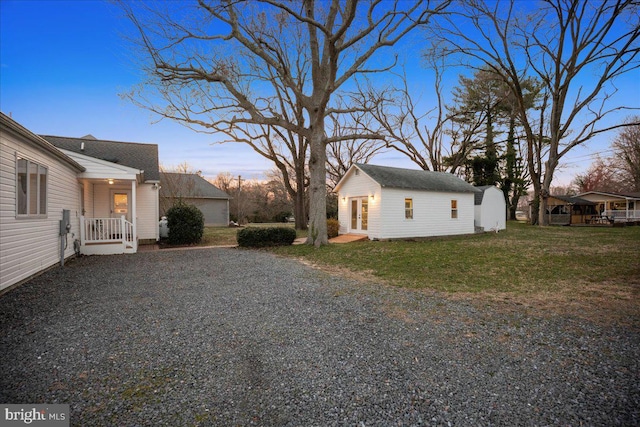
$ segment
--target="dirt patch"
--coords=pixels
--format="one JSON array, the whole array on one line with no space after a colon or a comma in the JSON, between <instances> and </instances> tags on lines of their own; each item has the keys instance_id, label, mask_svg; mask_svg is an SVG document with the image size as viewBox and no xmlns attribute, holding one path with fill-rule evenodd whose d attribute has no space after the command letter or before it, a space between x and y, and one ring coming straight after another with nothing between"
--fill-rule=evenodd
<instances>
[{"instance_id":1,"label":"dirt patch","mask_svg":"<svg viewBox=\"0 0 640 427\"><path fill-rule=\"evenodd\" d=\"M444 292L431 289L418 289L402 288L407 292L439 297L448 300L468 302L478 307L490 307L495 310L511 312L526 311L530 314L538 317L557 316L577 317L600 324L618 324L640 329L640 279L623 286L615 283L558 283L553 291L518 293L486 291L478 292ZM316 264L302 258L296 259L303 264L347 279L399 289L388 281L374 275L372 271L355 271L342 267ZM403 302L387 306L384 310L391 317L413 323L419 320L419 313L409 313Z\"/></svg>"}]
</instances>

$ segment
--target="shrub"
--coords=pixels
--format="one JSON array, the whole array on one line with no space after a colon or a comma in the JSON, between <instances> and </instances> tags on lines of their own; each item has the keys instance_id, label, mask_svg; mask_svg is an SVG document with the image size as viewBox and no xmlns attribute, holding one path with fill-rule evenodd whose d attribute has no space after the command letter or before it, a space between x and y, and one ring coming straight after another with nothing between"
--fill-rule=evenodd
<instances>
[{"instance_id":1,"label":"shrub","mask_svg":"<svg viewBox=\"0 0 640 427\"><path fill-rule=\"evenodd\" d=\"M195 206L182 203L178 203L167 210L166 214L167 218L167 224L169 229L168 242L173 245L186 244L194 244L200 242L204 233L204 216L200 210Z\"/></svg>"},{"instance_id":2,"label":"shrub","mask_svg":"<svg viewBox=\"0 0 640 427\"><path fill-rule=\"evenodd\" d=\"M284 246L292 244L296 237L296 230L290 227L270 227L266 228L260 227L248 227L238 231L237 236L237 242L240 247L255 247L278 246Z\"/></svg>"},{"instance_id":3,"label":"shrub","mask_svg":"<svg viewBox=\"0 0 640 427\"><path fill-rule=\"evenodd\" d=\"M327 230L328 238L330 238L337 237L339 233L339 229L340 225L338 220L336 219L328 219L327 222Z\"/></svg>"}]
</instances>

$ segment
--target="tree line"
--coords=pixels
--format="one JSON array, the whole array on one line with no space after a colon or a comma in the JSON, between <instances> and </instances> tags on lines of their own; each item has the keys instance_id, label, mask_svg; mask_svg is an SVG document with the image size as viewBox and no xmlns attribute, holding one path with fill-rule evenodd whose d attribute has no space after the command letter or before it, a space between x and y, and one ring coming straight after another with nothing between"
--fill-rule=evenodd
<instances>
[{"instance_id":1,"label":"tree line","mask_svg":"<svg viewBox=\"0 0 640 427\"><path fill-rule=\"evenodd\" d=\"M140 66L148 78L126 96L134 103L197 130L226 136L221 142L244 142L273 162L295 207L296 227L310 227L308 243L318 246L326 243L327 179L334 183L354 161L363 161L385 149L401 152L423 169L456 173L477 184L499 184L512 207L528 185L532 188L535 212L544 212L554 174L561 161L572 149L607 131L637 125L637 118L612 123L609 118L625 110L637 109L637 98L622 105L615 101L616 79L638 68L640 24L637 3L632 0L587 2L579 0L547 0L536 3L511 0L373 1L344 0L258 1L218 1L200 0L188 3L121 2L122 9L134 28L132 39L138 49ZM415 40L419 30L422 41L408 53L421 55L434 76L431 96L436 105L426 109L415 98L421 91L410 85L399 65L408 49L397 49L411 33ZM442 83L443 75L459 71L459 83L447 106ZM545 215L534 215L533 221L543 223Z\"/></svg>"}]
</instances>

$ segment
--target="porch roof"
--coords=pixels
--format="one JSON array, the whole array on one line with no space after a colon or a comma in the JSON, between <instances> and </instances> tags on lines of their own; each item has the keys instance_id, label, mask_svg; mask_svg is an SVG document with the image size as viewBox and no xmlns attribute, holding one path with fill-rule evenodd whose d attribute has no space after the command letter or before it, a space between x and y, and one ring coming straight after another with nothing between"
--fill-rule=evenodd
<instances>
[{"instance_id":1,"label":"porch roof","mask_svg":"<svg viewBox=\"0 0 640 427\"><path fill-rule=\"evenodd\" d=\"M62 152L84 167L85 171L77 175L80 178L106 180L112 179L117 180L137 180L141 172L140 170L119 164L112 163L107 161L98 159L93 157L76 153L72 151L61 149Z\"/></svg>"},{"instance_id":2,"label":"porch roof","mask_svg":"<svg viewBox=\"0 0 640 427\"><path fill-rule=\"evenodd\" d=\"M627 192L623 193L607 192L593 191L590 191L579 194L578 193L578 197L593 195L606 197L611 198L615 198L625 200L640 200L640 192Z\"/></svg>"},{"instance_id":3,"label":"porch roof","mask_svg":"<svg viewBox=\"0 0 640 427\"><path fill-rule=\"evenodd\" d=\"M159 171L158 148L158 144L151 144L124 142L105 140L97 140L90 135L80 138L62 137L58 136L42 135L43 138L58 148L70 151L105 161L114 164L134 168L142 172L144 181L159 182Z\"/></svg>"},{"instance_id":4,"label":"porch roof","mask_svg":"<svg viewBox=\"0 0 640 427\"><path fill-rule=\"evenodd\" d=\"M554 198L572 205L585 206L595 205L596 203L576 196L566 195L550 195L549 198Z\"/></svg>"}]
</instances>

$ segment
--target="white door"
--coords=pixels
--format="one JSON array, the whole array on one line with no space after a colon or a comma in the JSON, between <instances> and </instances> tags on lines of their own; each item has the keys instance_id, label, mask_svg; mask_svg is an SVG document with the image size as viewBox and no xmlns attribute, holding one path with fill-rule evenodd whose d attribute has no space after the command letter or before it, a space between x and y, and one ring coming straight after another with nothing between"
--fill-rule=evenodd
<instances>
[{"instance_id":1,"label":"white door","mask_svg":"<svg viewBox=\"0 0 640 427\"><path fill-rule=\"evenodd\" d=\"M368 231L368 197L361 197L359 198L354 198L350 199L350 232L361 233Z\"/></svg>"},{"instance_id":2,"label":"white door","mask_svg":"<svg viewBox=\"0 0 640 427\"><path fill-rule=\"evenodd\" d=\"M131 191L125 190L111 190L111 218L119 218L123 215L125 216L126 220L131 222Z\"/></svg>"}]
</instances>

